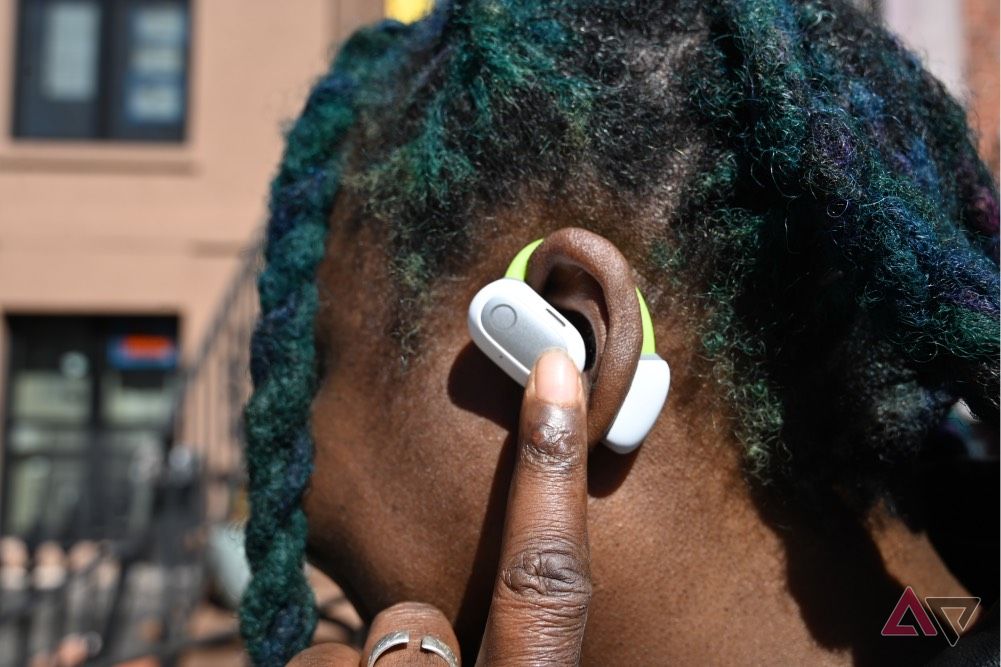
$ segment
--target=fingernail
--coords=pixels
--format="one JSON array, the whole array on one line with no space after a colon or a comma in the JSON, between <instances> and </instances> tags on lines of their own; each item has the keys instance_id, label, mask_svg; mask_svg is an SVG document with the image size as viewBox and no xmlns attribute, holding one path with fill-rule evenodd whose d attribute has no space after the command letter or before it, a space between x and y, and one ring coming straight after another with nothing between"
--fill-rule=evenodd
<instances>
[{"instance_id":1,"label":"fingernail","mask_svg":"<svg viewBox=\"0 0 1001 667\"><path fill-rule=\"evenodd\" d=\"M543 402L570 405L575 401L578 393L579 373L570 357L561 349L552 349L544 352L537 361L534 371L536 396Z\"/></svg>"}]
</instances>

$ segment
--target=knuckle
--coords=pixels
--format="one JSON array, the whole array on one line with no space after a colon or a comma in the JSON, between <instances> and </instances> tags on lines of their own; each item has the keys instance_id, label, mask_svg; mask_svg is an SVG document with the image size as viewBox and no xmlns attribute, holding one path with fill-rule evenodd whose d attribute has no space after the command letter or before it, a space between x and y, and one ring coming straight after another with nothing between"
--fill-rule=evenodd
<instances>
[{"instance_id":1,"label":"knuckle","mask_svg":"<svg viewBox=\"0 0 1001 667\"><path fill-rule=\"evenodd\" d=\"M540 419L531 425L525 435L522 451L525 458L532 462L549 466L566 467L579 462L581 449L577 430L573 419L563 410L547 410Z\"/></svg>"},{"instance_id":2,"label":"knuckle","mask_svg":"<svg viewBox=\"0 0 1001 667\"><path fill-rule=\"evenodd\" d=\"M579 549L567 539L557 537L545 539L517 552L501 569L500 577L504 590L517 600L522 600L555 612L576 615L585 610L591 600L592 588L588 563L581 557Z\"/></svg>"}]
</instances>

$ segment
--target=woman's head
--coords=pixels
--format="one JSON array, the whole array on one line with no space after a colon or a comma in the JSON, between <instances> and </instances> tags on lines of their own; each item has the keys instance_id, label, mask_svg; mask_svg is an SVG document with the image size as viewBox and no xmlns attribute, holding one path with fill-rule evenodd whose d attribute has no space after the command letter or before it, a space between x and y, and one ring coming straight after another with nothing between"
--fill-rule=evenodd
<instances>
[{"instance_id":1,"label":"woman's head","mask_svg":"<svg viewBox=\"0 0 1001 667\"><path fill-rule=\"evenodd\" d=\"M255 393L246 413L252 512L246 543L255 578L244 602L244 634L257 661L278 662L309 640L313 604L300 570L308 533L301 502L316 460L308 503L311 523L337 538L310 539L363 605L424 590L440 578L433 572L390 568L388 553L439 554L445 543L482 548L482 506L499 464L498 449L474 444L503 434L504 415L516 414L517 392L464 345L464 302L526 242L569 224L590 229L610 239L633 264L665 343L682 356L683 389L674 411L718 411L754 483L775 482L792 491L836 487L859 508L900 486L930 427L961 397L985 419L997 420L998 308L998 197L994 182L974 151L962 110L894 39L847 3L732 0L712 2L471 0L444 4L412 27L389 22L354 35L314 90L294 127L272 193L265 268L260 280L262 315L252 346ZM477 391L501 403L493 423L470 405ZM382 488L392 482L401 505L388 505ZM667 424L650 438L669 440Z\"/></svg>"}]
</instances>

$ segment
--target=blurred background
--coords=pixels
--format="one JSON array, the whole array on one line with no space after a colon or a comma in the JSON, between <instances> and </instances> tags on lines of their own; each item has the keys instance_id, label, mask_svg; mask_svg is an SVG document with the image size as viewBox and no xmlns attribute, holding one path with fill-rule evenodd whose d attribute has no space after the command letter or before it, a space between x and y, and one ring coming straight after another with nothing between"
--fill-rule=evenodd
<instances>
[{"instance_id":1,"label":"blurred background","mask_svg":"<svg viewBox=\"0 0 1001 667\"><path fill-rule=\"evenodd\" d=\"M239 524L245 518L240 411L249 391L247 346L257 310L254 287L269 179L281 155L283 124L292 119L339 43L358 26L388 16L409 22L428 10L427 0L0 0L0 497L0 667L85 659L91 664L243 664L233 611L247 576ZM997 175L999 155L999 5L997 0L868 0L861 3L923 55L932 71L966 104L985 158ZM351 641L360 635L359 621L332 584L313 572L326 637Z\"/></svg>"}]
</instances>

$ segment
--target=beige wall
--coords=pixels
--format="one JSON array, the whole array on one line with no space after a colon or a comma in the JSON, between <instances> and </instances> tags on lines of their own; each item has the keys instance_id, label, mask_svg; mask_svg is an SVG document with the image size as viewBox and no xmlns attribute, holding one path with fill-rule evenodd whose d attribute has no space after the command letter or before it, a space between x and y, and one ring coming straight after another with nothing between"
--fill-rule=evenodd
<instances>
[{"instance_id":1,"label":"beige wall","mask_svg":"<svg viewBox=\"0 0 1001 667\"><path fill-rule=\"evenodd\" d=\"M187 140L180 145L46 142L10 138L17 0L0 0L0 320L9 313L177 314L180 318L182 351L190 359L247 247L265 221L267 185L282 151L281 123L296 115L313 80L325 70L335 44L361 24L380 18L382 2L365 0L191 0L192 34ZM3 329L0 325L0 365L6 358Z\"/></svg>"},{"instance_id":2,"label":"beige wall","mask_svg":"<svg viewBox=\"0 0 1001 667\"><path fill-rule=\"evenodd\" d=\"M177 146L14 141L10 139L15 0L0 0L0 121L4 130L0 138L0 307L1 311L176 312L182 317L182 339L187 350L202 334L223 288L236 267L242 249L264 220L266 187L281 152L280 122L293 116L304 99L312 79L326 68L331 43L379 4L360 0L295 0L294 5L272 0L193 0L190 103L188 141Z\"/></svg>"}]
</instances>

